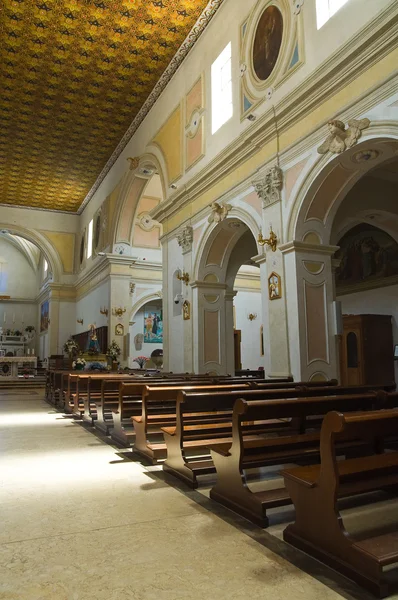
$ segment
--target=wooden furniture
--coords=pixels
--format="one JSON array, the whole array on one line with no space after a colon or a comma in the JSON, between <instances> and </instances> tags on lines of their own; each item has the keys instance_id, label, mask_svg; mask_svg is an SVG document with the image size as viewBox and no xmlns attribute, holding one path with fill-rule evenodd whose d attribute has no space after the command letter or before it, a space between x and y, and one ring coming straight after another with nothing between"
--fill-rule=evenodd
<instances>
[{"instance_id":1,"label":"wooden furniture","mask_svg":"<svg viewBox=\"0 0 398 600\"><path fill-rule=\"evenodd\" d=\"M211 393L201 390L190 392L185 390L178 395L176 410L176 426L163 427L164 440L167 448L167 458L163 466L164 470L180 479L195 489L198 484L197 476L211 473L215 471L214 464L210 456L209 446L216 444L230 444L232 440L232 413L234 404L240 397L258 401L279 398L296 398L307 395L336 394L336 386L332 386L327 382L319 387L312 386L305 388L302 383L298 385L288 383L283 386L279 384L250 382L254 388L240 391L232 390L220 391ZM298 419L293 427L300 430L301 424ZM196 415L196 424L191 423L191 414ZM199 451L202 458L198 463L196 455ZM258 429L257 424L253 424L253 432ZM261 428L269 428L262 423Z\"/></svg>"},{"instance_id":2,"label":"wooden furniture","mask_svg":"<svg viewBox=\"0 0 398 600\"><path fill-rule=\"evenodd\" d=\"M388 580L392 573L384 572L388 566L398 562L398 536L396 532L377 535L373 533L371 537L356 539L346 531L336 503L338 497L387 488L396 493L398 481L398 452L382 452L383 444L388 436L396 436L398 429L398 410L384 410L375 412L354 414L329 413L324 419L321 435L321 464L284 470L285 484L296 508L296 521L284 531L284 540L305 551L353 579L382 598L389 594ZM372 456L336 461L336 446L343 436L371 441L375 449Z\"/></svg>"},{"instance_id":3,"label":"wooden furniture","mask_svg":"<svg viewBox=\"0 0 398 600\"><path fill-rule=\"evenodd\" d=\"M390 383L395 381L394 372L392 317L384 315L343 315L343 334L341 340L340 354L341 380L341 385L352 385Z\"/></svg>"},{"instance_id":4,"label":"wooden furniture","mask_svg":"<svg viewBox=\"0 0 398 600\"><path fill-rule=\"evenodd\" d=\"M334 409L349 411L368 410L398 405L398 394L381 391L354 395L347 394L328 396L330 389L316 390L319 396L254 402L249 399L239 400L234 407L232 431L232 443L210 445L211 454L217 473L217 482L210 492L210 497L262 527L268 527L267 509L290 504L290 497L285 488L269 489L253 492L247 484L245 470L303 460L317 461L319 456L319 417ZM268 419L284 419L292 420L291 432L282 431L280 435L272 438L244 439L251 429L247 427L247 422L263 422ZM339 452L343 454L347 452L363 452L365 445L354 442L339 446ZM309 394L315 391L309 389Z\"/></svg>"}]
</instances>

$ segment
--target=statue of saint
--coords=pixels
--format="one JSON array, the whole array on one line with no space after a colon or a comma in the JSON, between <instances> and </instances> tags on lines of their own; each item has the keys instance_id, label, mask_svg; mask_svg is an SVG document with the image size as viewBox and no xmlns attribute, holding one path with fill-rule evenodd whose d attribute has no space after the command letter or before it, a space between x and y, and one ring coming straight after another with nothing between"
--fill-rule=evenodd
<instances>
[{"instance_id":1,"label":"statue of saint","mask_svg":"<svg viewBox=\"0 0 398 600\"><path fill-rule=\"evenodd\" d=\"M89 339L88 343L87 352L90 354L100 354L100 348L97 337L95 324L90 324L89 329Z\"/></svg>"}]
</instances>

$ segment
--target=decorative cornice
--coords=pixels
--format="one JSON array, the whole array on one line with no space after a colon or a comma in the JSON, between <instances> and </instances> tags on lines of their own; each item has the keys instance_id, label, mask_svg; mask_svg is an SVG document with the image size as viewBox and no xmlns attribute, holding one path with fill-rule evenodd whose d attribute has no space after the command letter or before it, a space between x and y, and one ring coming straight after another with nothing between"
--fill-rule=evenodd
<instances>
[{"instance_id":1,"label":"decorative cornice","mask_svg":"<svg viewBox=\"0 0 398 600\"><path fill-rule=\"evenodd\" d=\"M198 40L224 1L225 0L210 0L207 6L171 61L142 107L107 162L79 209L78 214L81 214L124 149L134 134L162 93L194 45Z\"/></svg>"},{"instance_id":2,"label":"decorative cornice","mask_svg":"<svg viewBox=\"0 0 398 600\"><path fill-rule=\"evenodd\" d=\"M347 85L353 77L357 77L379 61L396 47L398 36L398 8L391 4L374 19L320 66L308 77L297 86L274 107L263 114L236 139L203 168L200 172L151 212L151 216L158 221L162 222L174 215L188 204L193 202L210 188L254 155L264 146L275 138L276 124L280 135L313 112L315 107L321 104ZM305 140L314 133L317 142L322 140L323 132L317 125L305 134ZM361 112L357 97L348 106L355 106L355 114ZM283 152L288 152L303 140L298 139ZM246 179L248 184L256 175L255 171ZM395 72L390 79L397 76ZM373 97L377 98L377 90ZM343 106L340 111L347 110ZM382 95L387 92L383 89Z\"/></svg>"},{"instance_id":3,"label":"decorative cornice","mask_svg":"<svg viewBox=\"0 0 398 600\"><path fill-rule=\"evenodd\" d=\"M328 255L333 255L339 250L339 246L327 245L319 244L313 244L294 240L279 246L279 250L284 254L287 254L291 252L298 252Z\"/></svg>"}]
</instances>

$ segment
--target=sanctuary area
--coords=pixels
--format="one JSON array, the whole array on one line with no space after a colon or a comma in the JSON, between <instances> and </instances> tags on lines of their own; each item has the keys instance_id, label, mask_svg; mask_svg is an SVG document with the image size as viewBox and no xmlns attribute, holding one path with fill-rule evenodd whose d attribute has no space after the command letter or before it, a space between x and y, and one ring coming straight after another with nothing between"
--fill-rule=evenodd
<instances>
[{"instance_id":1,"label":"sanctuary area","mask_svg":"<svg viewBox=\"0 0 398 600\"><path fill-rule=\"evenodd\" d=\"M0 468L2 486L0 548L0 598L6 600L197 600L201 599L366 600L377 597L398 598L398 390L398 0L45 0L4 0L0 10Z\"/></svg>"}]
</instances>

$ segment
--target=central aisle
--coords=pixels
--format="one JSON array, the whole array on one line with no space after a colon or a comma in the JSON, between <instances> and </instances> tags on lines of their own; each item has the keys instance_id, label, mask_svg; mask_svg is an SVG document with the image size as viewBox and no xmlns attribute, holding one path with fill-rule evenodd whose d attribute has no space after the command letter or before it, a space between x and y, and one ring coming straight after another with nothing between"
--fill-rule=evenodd
<instances>
[{"instance_id":1,"label":"central aisle","mask_svg":"<svg viewBox=\"0 0 398 600\"><path fill-rule=\"evenodd\" d=\"M98 439L80 425L52 410L39 394L23 395L9 394L0 396L0 476L1 480L0 583L0 600L192 600L206 599L253 600L271 598L275 600L339 600L341 596L289 563L149 472L139 463L123 459L114 448Z\"/></svg>"}]
</instances>

